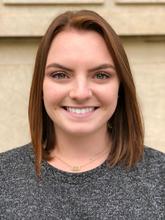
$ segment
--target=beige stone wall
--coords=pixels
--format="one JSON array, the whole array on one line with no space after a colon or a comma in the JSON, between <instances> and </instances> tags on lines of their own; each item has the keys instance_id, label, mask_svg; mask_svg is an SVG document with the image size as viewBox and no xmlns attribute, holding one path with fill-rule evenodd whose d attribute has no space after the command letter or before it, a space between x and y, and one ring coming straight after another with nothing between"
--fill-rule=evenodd
<instances>
[{"instance_id":1,"label":"beige stone wall","mask_svg":"<svg viewBox=\"0 0 165 220\"><path fill-rule=\"evenodd\" d=\"M27 116L28 100L31 80L33 65L35 57L36 48L39 40L33 39L17 39L9 38L7 39L0 39L0 104L0 151L4 151L11 148L16 147L25 143L29 141L28 117Z\"/></svg>"},{"instance_id":2,"label":"beige stone wall","mask_svg":"<svg viewBox=\"0 0 165 220\"><path fill-rule=\"evenodd\" d=\"M143 37L139 38L130 38L123 40L124 44L127 51L135 81L137 88L138 95L145 123L145 144L158 149L165 152L165 141L164 137L165 125L165 37Z\"/></svg>"},{"instance_id":3,"label":"beige stone wall","mask_svg":"<svg viewBox=\"0 0 165 220\"><path fill-rule=\"evenodd\" d=\"M49 22L58 14L66 10L89 9L97 11L109 21L117 32L121 35L160 35L165 34L165 0L0 0L0 36L26 36L30 37L35 36L41 36L44 32Z\"/></svg>"},{"instance_id":4,"label":"beige stone wall","mask_svg":"<svg viewBox=\"0 0 165 220\"><path fill-rule=\"evenodd\" d=\"M21 0L1 0L0 3L0 104L0 151L4 151L26 143L30 140L29 133L27 111L29 91L36 50L41 36L52 18L63 11L71 9L78 9L82 8L94 10L103 15L112 25L119 35L120 34L129 58L137 87L138 94L144 116L146 133L145 138L145 143L150 146L165 152L165 141L164 137L165 123L165 67L165 0L160 2L145 0L136 0L136 5L133 0L121 1L123 0L97 0L93 1L73 0L65 0L61 1L53 0L48 1L40 0L31 1Z\"/></svg>"}]
</instances>

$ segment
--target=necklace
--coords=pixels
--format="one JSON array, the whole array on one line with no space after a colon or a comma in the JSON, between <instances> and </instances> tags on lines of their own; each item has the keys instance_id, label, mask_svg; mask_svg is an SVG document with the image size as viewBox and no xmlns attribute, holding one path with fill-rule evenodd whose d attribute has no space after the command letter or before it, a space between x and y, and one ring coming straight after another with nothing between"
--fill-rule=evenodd
<instances>
[{"instance_id":1,"label":"necklace","mask_svg":"<svg viewBox=\"0 0 165 220\"><path fill-rule=\"evenodd\" d=\"M69 167L70 167L71 171L78 172L76 171L81 171L83 167L84 167L90 164L95 161L106 153L110 152L108 151L110 150L105 149L104 150L96 154L94 157L90 158L88 162L84 164L80 165L72 165L60 158L59 156L55 155L55 159L56 158L63 163Z\"/></svg>"}]
</instances>

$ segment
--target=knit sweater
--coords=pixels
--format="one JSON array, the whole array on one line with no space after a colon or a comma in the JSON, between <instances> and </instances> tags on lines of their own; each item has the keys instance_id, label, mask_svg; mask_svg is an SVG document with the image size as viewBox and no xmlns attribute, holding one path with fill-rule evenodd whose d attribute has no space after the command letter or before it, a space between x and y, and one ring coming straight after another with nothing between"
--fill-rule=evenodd
<instances>
[{"instance_id":1,"label":"knit sweater","mask_svg":"<svg viewBox=\"0 0 165 220\"><path fill-rule=\"evenodd\" d=\"M36 177L34 166L34 156L32 146L29 144L22 147L0 154L0 220L30 220L28 219L40 220L103 220L165 220L165 214L165 155L158 151L145 147L143 158L136 166L130 169L126 169L118 165L112 168L108 167L105 162L92 170L80 173L71 173L60 170L43 161L41 169L41 178Z\"/></svg>"}]
</instances>

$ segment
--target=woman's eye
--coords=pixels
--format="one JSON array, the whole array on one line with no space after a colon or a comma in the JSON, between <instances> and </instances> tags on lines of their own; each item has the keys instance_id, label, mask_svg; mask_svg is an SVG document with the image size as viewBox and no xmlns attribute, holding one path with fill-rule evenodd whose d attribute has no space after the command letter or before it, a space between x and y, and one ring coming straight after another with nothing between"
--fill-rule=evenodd
<instances>
[{"instance_id":1,"label":"woman's eye","mask_svg":"<svg viewBox=\"0 0 165 220\"><path fill-rule=\"evenodd\" d=\"M100 73L96 73L95 77L98 79L105 79L110 78L110 75L106 73L102 72L98 72Z\"/></svg>"},{"instance_id":2,"label":"woman's eye","mask_svg":"<svg viewBox=\"0 0 165 220\"><path fill-rule=\"evenodd\" d=\"M70 78L65 74L67 73L61 72L54 72L50 75L54 78L57 79L63 79Z\"/></svg>"}]
</instances>

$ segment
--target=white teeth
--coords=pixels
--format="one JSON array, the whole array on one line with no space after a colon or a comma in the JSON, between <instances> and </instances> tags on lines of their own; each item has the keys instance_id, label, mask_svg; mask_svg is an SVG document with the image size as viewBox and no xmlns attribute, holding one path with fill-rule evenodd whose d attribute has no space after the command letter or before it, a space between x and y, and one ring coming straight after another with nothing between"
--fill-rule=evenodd
<instances>
[{"instance_id":1,"label":"white teeth","mask_svg":"<svg viewBox=\"0 0 165 220\"><path fill-rule=\"evenodd\" d=\"M80 114L91 112L94 110L94 107L80 108L67 107L67 111L75 113Z\"/></svg>"}]
</instances>

